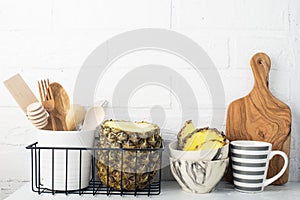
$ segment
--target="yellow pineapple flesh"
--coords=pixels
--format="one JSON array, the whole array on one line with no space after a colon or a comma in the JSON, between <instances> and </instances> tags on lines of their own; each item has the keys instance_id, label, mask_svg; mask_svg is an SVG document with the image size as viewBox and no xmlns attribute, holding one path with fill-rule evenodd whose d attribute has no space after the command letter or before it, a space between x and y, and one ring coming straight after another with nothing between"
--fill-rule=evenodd
<instances>
[{"instance_id":1,"label":"yellow pineapple flesh","mask_svg":"<svg viewBox=\"0 0 300 200\"><path fill-rule=\"evenodd\" d=\"M226 138L222 132L221 133L216 129L204 128L202 129L198 129L188 135L184 140L183 150L188 151L203 150L207 150L211 149L220 148L225 145Z\"/></svg>"}]
</instances>

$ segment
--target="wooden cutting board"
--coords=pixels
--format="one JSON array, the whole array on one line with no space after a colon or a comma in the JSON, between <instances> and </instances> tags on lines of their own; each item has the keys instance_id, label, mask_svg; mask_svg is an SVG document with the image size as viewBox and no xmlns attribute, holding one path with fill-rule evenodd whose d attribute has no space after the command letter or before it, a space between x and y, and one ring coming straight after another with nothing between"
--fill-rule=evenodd
<instances>
[{"instance_id":1,"label":"wooden cutting board","mask_svg":"<svg viewBox=\"0 0 300 200\"><path fill-rule=\"evenodd\" d=\"M290 108L285 104L272 95L268 87L268 79L271 63L270 59L265 53L257 53L252 58L250 62L255 81L252 91L246 96L234 101L229 105L227 113L226 131L226 135L230 141L239 140L246 140L265 141L273 144L273 150L280 150L285 152L289 158L290 150L291 113ZM276 155L270 162L268 174L268 178L272 177L280 171L284 162L282 158ZM273 184L277 185L286 183L288 180L288 168L283 176L275 182ZM227 176L233 176L230 171Z\"/></svg>"}]
</instances>

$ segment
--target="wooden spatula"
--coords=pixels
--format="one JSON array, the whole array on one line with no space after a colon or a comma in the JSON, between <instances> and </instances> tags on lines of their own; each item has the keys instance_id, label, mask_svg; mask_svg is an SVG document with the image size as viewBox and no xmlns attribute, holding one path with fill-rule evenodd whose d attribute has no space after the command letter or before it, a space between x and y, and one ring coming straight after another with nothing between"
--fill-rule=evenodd
<instances>
[{"instance_id":1,"label":"wooden spatula","mask_svg":"<svg viewBox=\"0 0 300 200\"><path fill-rule=\"evenodd\" d=\"M17 74L5 81L4 80L4 84L7 88L22 110L26 113L27 107L28 106L33 103L38 102L38 100L33 93L29 87L20 75L21 74Z\"/></svg>"},{"instance_id":2,"label":"wooden spatula","mask_svg":"<svg viewBox=\"0 0 300 200\"><path fill-rule=\"evenodd\" d=\"M289 157L290 151L290 142L291 120L291 111L289 107L272 95L268 87L268 79L271 63L270 59L265 53L256 53L251 60L251 66L255 81L253 89L248 95L233 102L229 106L227 115L226 130L226 136L230 141L239 140L252 140L269 142L273 144L273 150L280 150L285 152ZM274 157L271 161L269 166L268 177L272 177L280 171L284 163L283 159L279 157ZM288 180L288 169L283 176L273 184L285 184Z\"/></svg>"}]
</instances>

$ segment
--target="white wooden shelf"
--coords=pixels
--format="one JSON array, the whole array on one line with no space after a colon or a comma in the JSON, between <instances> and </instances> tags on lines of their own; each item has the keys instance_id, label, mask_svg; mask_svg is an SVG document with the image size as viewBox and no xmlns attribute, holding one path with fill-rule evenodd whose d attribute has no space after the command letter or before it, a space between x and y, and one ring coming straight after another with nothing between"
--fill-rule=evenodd
<instances>
[{"instance_id":1,"label":"white wooden shelf","mask_svg":"<svg viewBox=\"0 0 300 200\"><path fill-rule=\"evenodd\" d=\"M295 200L300 199L300 182L290 182L282 186L268 186L265 191L260 193L252 194L241 193L234 190L232 185L227 183L222 182L218 185L214 191L208 194L195 194L184 192L175 181L169 182L162 182L162 191L161 195L148 197L143 196L139 196L138 198L131 196L119 197L121 196L112 196L108 197L104 195L97 195L95 196L88 194L80 196L77 194L66 195L62 194L57 194L53 196L52 194L43 194L39 195L31 191L31 187L30 182L26 184L14 193L5 200L17 200L21 199L26 200L43 200L45 199L62 200L72 199L73 200L104 199L137 199L141 198L146 199L179 200L195 199L204 200L222 200L226 199L235 200L251 200L255 199L256 200L260 199L269 200L281 199L288 200Z\"/></svg>"}]
</instances>

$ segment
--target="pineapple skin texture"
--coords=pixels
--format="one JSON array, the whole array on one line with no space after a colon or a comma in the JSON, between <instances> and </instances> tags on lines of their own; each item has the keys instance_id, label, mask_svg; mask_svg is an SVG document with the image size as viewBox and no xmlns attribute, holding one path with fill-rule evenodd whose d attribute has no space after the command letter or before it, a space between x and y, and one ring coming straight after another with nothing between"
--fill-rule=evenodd
<instances>
[{"instance_id":1,"label":"pineapple skin texture","mask_svg":"<svg viewBox=\"0 0 300 200\"><path fill-rule=\"evenodd\" d=\"M111 119L101 123L99 135L100 136L99 143L99 148L111 148L117 150L102 150L98 152L98 159L97 164L98 172L98 176L101 182L107 186L117 190L123 189L127 190L144 189L150 182L151 184L160 166L160 153L157 151L135 151L130 149L158 149L161 147L162 141L160 134L160 130L158 126L153 124L147 123L154 127L153 129L143 132L139 129L140 132L131 132L122 130L122 127L114 126L108 126L113 124ZM139 125L143 125L147 122L135 122ZM126 121L113 121L116 122L126 123ZM120 148L125 148L129 150L123 150Z\"/></svg>"},{"instance_id":2,"label":"pineapple skin texture","mask_svg":"<svg viewBox=\"0 0 300 200\"><path fill-rule=\"evenodd\" d=\"M182 150L184 146L184 139L190 134L196 130L196 129L193 123L192 124L192 120L187 120L189 121L186 121L184 126L179 132L177 136L178 145L178 149Z\"/></svg>"}]
</instances>

